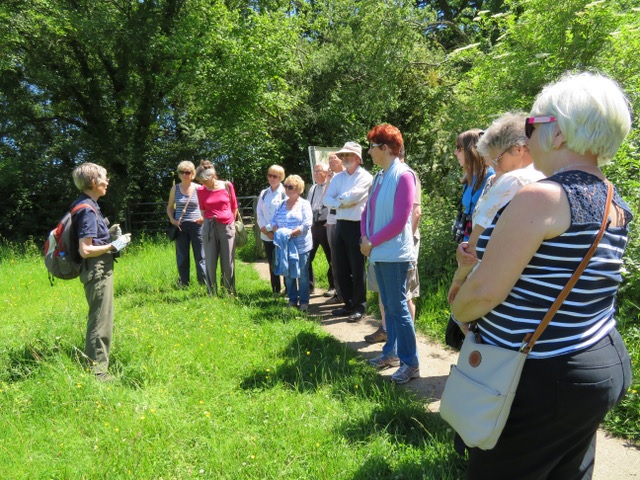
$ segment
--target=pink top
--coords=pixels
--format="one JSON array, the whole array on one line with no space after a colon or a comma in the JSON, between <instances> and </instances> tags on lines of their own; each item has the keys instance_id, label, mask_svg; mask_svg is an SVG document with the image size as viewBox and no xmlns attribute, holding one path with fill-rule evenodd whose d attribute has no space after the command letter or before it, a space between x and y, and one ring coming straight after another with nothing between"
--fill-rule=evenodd
<instances>
[{"instance_id":1,"label":"pink top","mask_svg":"<svg viewBox=\"0 0 640 480\"><path fill-rule=\"evenodd\" d=\"M399 179L394 199L394 209L392 221L371 236L369 240L374 247L379 245L395 237L401 233L411 213L413 206L415 194L415 185L413 173L407 171ZM373 211L375 211L376 202L380 186L379 182L377 186L370 196L370 205ZM360 227L361 231L361 236L366 236L365 222L368 204L363 213ZM374 214L369 216L370 227L370 231L373 231Z\"/></svg>"},{"instance_id":2,"label":"pink top","mask_svg":"<svg viewBox=\"0 0 640 480\"><path fill-rule=\"evenodd\" d=\"M215 218L220 223L228 225L234 222L235 218L235 212L237 209L237 201L234 187L231 182L225 182L228 188L216 190L210 190L203 186L198 187L197 193L200 209L204 212L203 216L207 219Z\"/></svg>"}]
</instances>

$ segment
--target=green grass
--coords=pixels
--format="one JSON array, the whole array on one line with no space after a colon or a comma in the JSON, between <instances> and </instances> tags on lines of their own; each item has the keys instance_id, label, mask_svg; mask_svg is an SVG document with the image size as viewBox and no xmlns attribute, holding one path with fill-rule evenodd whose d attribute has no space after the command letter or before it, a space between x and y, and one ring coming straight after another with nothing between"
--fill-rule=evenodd
<instances>
[{"instance_id":1,"label":"green grass","mask_svg":"<svg viewBox=\"0 0 640 480\"><path fill-rule=\"evenodd\" d=\"M178 289L173 245L142 238L129 247L116 266L116 311L112 367L119 380L109 385L96 382L81 366L87 310L80 281L58 281L50 287L42 260L33 254L13 255L0 251L0 424L0 469L2 478L96 479L100 478L325 479L454 479L463 477L463 465L452 450L451 432L438 415L427 412L421 399L386 382L357 355L323 331L316 322L271 300L268 286L249 264L237 263L238 298L209 298L195 280L188 289ZM321 280L325 275L320 253L318 268ZM251 257L243 248L239 258Z\"/></svg>"}]
</instances>

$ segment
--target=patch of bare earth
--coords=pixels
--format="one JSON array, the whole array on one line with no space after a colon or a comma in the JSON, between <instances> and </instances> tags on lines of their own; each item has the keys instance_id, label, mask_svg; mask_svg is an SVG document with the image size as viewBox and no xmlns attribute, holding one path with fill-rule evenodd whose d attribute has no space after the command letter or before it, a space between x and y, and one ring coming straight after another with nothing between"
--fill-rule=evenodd
<instances>
[{"instance_id":1,"label":"patch of bare earth","mask_svg":"<svg viewBox=\"0 0 640 480\"><path fill-rule=\"evenodd\" d=\"M433 412L439 412L440 399L451 365L457 361L457 353L439 343L418 335L418 351L421 368L421 377L411 381L406 387L418 392L425 399L425 407ZM357 323L348 323L345 317L333 317L330 311L340 306L327 304L322 290L316 288L315 294L311 295L309 314L318 318L322 326L327 332L359 353L365 358L372 358L380 353L383 344L368 344L363 337L373 332L379 327L379 319L368 316ZM604 431L598 430L597 448L594 480L615 480L640 479L640 447L627 441L608 436ZM253 265L264 280L269 281L268 266L266 262L258 262ZM395 367L381 371L381 375L387 379L396 371Z\"/></svg>"}]
</instances>

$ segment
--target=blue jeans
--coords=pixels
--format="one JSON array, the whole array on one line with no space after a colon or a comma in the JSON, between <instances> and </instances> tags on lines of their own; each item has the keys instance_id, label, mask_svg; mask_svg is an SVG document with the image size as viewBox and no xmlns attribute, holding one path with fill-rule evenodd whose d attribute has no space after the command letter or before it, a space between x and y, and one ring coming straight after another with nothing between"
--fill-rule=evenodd
<instances>
[{"instance_id":1,"label":"blue jeans","mask_svg":"<svg viewBox=\"0 0 640 480\"><path fill-rule=\"evenodd\" d=\"M382 350L383 356L398 356L401 362L414 368L419 366L415 331L410 312L408 308L406 291L407 281L407 274L411 262L379 262L374 264L374 269L385 314L387 331L387 340Z\"/></svg>"},{"instance_id":2,"label":"blue jeans","mask_svg":"<svg viewBox=\"0 0 640 480\"><path fill-rule=\"evenodd\" d=\"M181 285L189 285L190 279L190 247L192 248L194 257L197 275L197 279L200 284L205 284L206 280L206 268L205 264L202 234L202 226L194 222L188 222L186 221L181 223L181 230L179 230L176 240L176 259Z\"/></svg>"},{"instance_id":3,"label":"blue jeans","mask_svg":"<svg viewBox=\"0 0 640 480\"><path fill-rule=\"evenodd\" d=\"M289 276L285 276L285 281L287 288L287 292L290 303L298 303L298 299L300 304L308 304L310 297L309 272L308 268L309 252L299 253L299 263L300 277L297 279Z\"/></svg>"}]
</instances>

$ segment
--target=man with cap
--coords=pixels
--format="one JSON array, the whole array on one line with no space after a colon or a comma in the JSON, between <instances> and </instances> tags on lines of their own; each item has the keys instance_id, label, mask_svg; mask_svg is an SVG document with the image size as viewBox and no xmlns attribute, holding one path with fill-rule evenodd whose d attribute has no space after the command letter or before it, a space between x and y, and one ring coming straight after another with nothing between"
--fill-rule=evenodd
<instances>
[{"instance_id":1,"label":"man with cap","mask_svg":"<svg viewBox=\"0 0 640 480\"><path fill-rule=\"evenodd\" d=\"M360 221L372 182L372 175L361 167L362 159L362 148L357 142L347 142L336 154L342 161L345 170L337 174L331 181L324 197L324 203L330 210L335 210L336 219L335 248L335 264L338 281L345 306L332 311L333 316L348 316L348 322L357 322L365 315L366 307L366 276L365 259L360 250Z\"/></svg>"}]
</instances>

